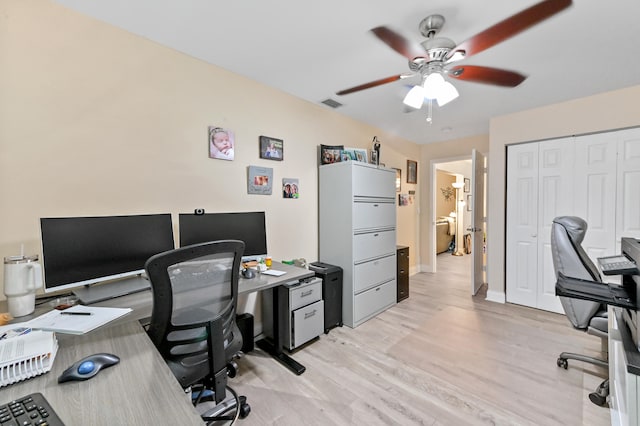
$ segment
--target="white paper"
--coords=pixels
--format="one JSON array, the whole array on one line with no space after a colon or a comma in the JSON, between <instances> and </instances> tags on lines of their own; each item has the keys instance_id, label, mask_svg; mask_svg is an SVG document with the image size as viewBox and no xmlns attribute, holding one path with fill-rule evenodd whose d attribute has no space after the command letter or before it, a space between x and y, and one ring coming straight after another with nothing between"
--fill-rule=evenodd
<instances>
[{"instance_id":1,"label":"white paper","mask_svg":"<svg viewBox=\"0 0 640 426\"><path fill-rule=\"evenodd\" d=\"M52 331L69 334L84 334L133 311L129 308L92 307L81 305L77 305L62 311L53 310L27 322L26 325L35 329ZM91 315L68 315L72 312L87 312Z\"/></svg>"},{"instance_id":2,"label":"white paper","mask_svg":"<svg viewBox=\"0 0 640 426\"><path fill-rule=\"evenodd\" d=\"M262 272L262 274L267 275L276 276L280 276L286 274L286 272L272 269L265 270L267 271Z\"/></svg>"}]
</instances>

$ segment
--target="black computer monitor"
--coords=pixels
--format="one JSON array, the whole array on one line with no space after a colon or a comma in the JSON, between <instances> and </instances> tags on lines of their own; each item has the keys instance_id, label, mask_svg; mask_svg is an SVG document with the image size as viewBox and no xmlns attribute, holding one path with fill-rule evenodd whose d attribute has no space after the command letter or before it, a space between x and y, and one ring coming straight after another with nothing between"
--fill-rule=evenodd
<instances>
[{"instance_id":1,"label":"black computer monitor","mask_svg":"<svg viewBox=\"0 0 640 426\"><path fill-rule=\"evenodd\" d=\"M144 265L148 258L155 254L175 248L174 244L171 214L152 214L146 215L87 217L40 218L44 269L45 292L59 291L141 274L144 272Z\"/></svg>"},{"instance_id":2,"label":"black computer monitor","mask_svg":"<svg viewBox=\"0 0 640 426\"><path fill-rule=\"evenodd\" d=\"M267 244L265 222L265 212L237 212L233 213L179 214L180 247L205 242L230 239L244 241L245 247L243 261L255 260L267 256Z\"/></svg>"}]
</instances>

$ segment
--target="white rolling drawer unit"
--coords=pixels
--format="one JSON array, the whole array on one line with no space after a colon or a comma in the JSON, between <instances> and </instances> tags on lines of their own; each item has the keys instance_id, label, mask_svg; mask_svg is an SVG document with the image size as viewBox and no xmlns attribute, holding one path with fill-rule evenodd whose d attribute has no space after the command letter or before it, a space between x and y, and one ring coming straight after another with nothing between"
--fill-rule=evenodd
<instances>
[{"instance_id":1,"label":"white rolling drawer unit","mask_svg":"<svg viewBox=\"0 0 640 426\"><path fill-rule=\"evenodd\" d=\"M319 255L320 261L339 266L343 269L343 321L347 326L356 327L396 303L396 210L395 171L362 162L350 161L319 166Z\"/></svg>"}]
</instances>

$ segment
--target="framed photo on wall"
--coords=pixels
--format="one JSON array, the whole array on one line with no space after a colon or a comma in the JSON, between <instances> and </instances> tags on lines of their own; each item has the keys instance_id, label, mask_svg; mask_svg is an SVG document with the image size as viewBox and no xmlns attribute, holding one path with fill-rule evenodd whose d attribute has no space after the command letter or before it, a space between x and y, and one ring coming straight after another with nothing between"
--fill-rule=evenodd
<instances>
[{"instance_id":1,"label":"framed photo on wall","mask_svg":"<svg viewBox=\"0 0 640 426\"><path fill-rule=\"evenodd\" d=\"M259 136L260 144L260 158L278 161L283 161L283 140L278 139L265 136Z\"/></svg>"},{"instance_id":2,"label":"framed photo on wall","mask_svg":"<svg viewBox=\"0 0 640 426\"><path fill-rule=\"evenodd\" d=\"M407 160L407 183L413 184L417 184L417 162L412 160Z\"/></svg>"},{"instance_id":3,"label":"framed photo on wall","mask_svg":"<svg viewBox=\"0 0 640 426\"><path fill-rule=\"evenodd\" d=\"M401 190L401 169L394 168L396 175L395 182L396 192L400 192Z\"/></svg>"}]
</instances>

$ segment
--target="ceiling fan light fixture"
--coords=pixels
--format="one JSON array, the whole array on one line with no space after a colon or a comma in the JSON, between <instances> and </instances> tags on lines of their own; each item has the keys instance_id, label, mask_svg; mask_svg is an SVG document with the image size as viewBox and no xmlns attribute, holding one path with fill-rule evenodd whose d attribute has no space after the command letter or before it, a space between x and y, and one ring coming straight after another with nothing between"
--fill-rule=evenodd
<instances>
[{"instance_id":1,"label":"ceiling fan light fixture","mask_svg":"<svg viewBox=\"0 0 640 426\"><path fill-rule=\"evenodd\" d=\"M404 104L412 108L416 109L420 109L423 105L425 96L423 87L419 85L416 85L408 92L403 101Z\"/></svg>"},{"instance_id":2,"label":"ceiling fan light fixture","mask_svg":"<svg viewBox=\"0 0 640 426\"><path fill-rule=\"evenodd\" d=\"M439 88L438 94L437 98L438 106L441 107L453 100L457 98L460 95L454 85L449 82L444 81L442 85Z\"/></svg>"}]
</instances>

